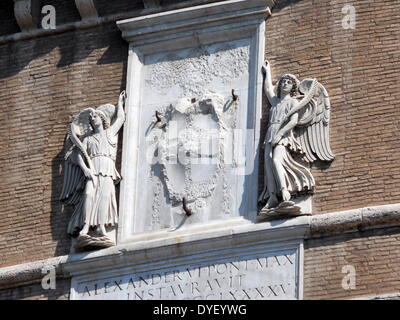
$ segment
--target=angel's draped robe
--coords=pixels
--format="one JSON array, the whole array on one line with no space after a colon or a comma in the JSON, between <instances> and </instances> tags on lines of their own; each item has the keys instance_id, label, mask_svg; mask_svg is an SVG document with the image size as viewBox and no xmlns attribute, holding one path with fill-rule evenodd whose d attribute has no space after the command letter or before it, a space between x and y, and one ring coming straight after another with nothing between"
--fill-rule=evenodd
<instances>
[{"instance_id":1,"label":"angel's draped robe","mask_svg":"<svg viewBox=\"0 0 400 320\"><path fill-rule=\"evenodd\" d=\"M286 187L289 192L293 194L297 192L306 191L310 191L314 189L315 183L314 179L309 169L294 159L294 156L303 154L301 146L296 139L294 135L295 128L288 131L280 140L278 144L285 147L281 163L284 169L285 185L280 184L273 160L273 149L271 144L273 140L278 133L287 114L298 105L298 101L294 98L288 96L282 100L276 98L270 110L269 126L265 140L265 168L267 192L264 196L267 200L272 193L279 195L283 187Z\"/></svg>"},{"instance_id":2,"label":"angel's draped robe","mask_svg":"<svg viewBox=\"0 0 400 320\"><path fill-rule=\"evenodd\" d=\"M117 138L108 133L106 130L89 136L84 139L83 144L86 149L88 154L92 161L94 172L95 185L89 179L86 183L86 195L83 196L81 201L75 209L68 228L69 233L73 233L76 228L81 229L86 223L91 226L104 225L115 225L118 221L117 207L115 191L115 185L121 178L115 167L115 162L117 151ZM84 212L84 201L90 201L90 212Z\"/></svg>"}]
</instances>

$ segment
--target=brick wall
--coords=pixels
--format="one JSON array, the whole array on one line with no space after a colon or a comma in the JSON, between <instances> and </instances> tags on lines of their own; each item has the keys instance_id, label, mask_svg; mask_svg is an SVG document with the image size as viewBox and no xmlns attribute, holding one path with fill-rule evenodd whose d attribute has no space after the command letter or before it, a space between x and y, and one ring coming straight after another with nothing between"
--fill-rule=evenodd
<instances>
[{"instance_id":1,"label":"brick wall","mask_svg":"<svg viewBox=\"0 0 400 320\"><path fill-rule=\"evenodd\" d=\"M368 0L362 1L336 0L280 0L274 9L272 17L268 19L266 26L266 58L270 61L274 78L288 72L296 74L300 79L315 77L326 87L330 95L332 104L331 145L336 158L330 167L319 163L313 171L317 183L314 203L315 213L330 212L382 204L396 203L400 201L400 168L398 164L400 141L400 108L396 105L400 98L398 71L400 67L400 25L398 21L400 10L400 1L383 1ZM343 30L342 25L343 14L342 9L345 4L353 4L356 10L356 30ZM267 126L265 116L263 126Z\"/></svg>"},{"instance_id":2,"label":"brick wall","mask_svg":"<svg viewBox=\"0 0 400 320\"><path fill-rule=\"evenodd\" d=\"M40 283L27 285L6 289L0 289L0 300L68 300L70 291L70 279L57 279L55 289L44 290Z\"/></svg>"},{"instance_id":3,"label":"brick wall","mask_svg":"<svg viewBox=\"0 0 400 320\"><path fill-rule=\"evenodd\" d=\"M400 2L391 1L305 0L280 0L273 11L273 16L267 20L266 57L270 60L275 79L283 73L292 72L301 78L316 77L324 84L330 93L332 106L331 141L336 158L331 166L317 164L313 171L317 184L317 192L314 203L316 213L327 212L396 202L400 202L400 169L398 162L400 112L396 104L400 97L398 73L400 58L400 25L397 20L400 12ZM63 156L62 146L70 117L84 107L93 107L106 102L116 103L120 89L125 88L127 48L116 26L112 23L104 26L0 45L0 99L3 104L0 116L0 162L0 267L48 258L69 253L70 242L65 230L72 211L62 209L58 200L62 184L61 168ZM344 292L340 285L342 264L350 260L362 273L356 295L373 294L380 292L378 279L382 279L382 290L387 292L399 290L398 281L384 273L395 274L396 250L399 238L396 232L389 234L359 234L351 239L345 236L332 240L311 240L306 243L305 263L305 298L344 297L355 292ZM341 24L343 4L353 4L357 11L357 25L355 30L344 30ZM73 21L77 18L76 8L68 7L57 23ZM12 16L7 17L10 23L5 33L17 32ZM0 291L0 297L17 295L13 292ZM378 249L387 246L393 263L388 262L387 251ZM262 132L266 127L266 113L265 109ZM37 287L32 287L30 295L34 297ZM58 6L60 1L48 1ZM9 7L11 2L4 1Z\"/></svg>"},{"instance_id":4,"label":"brick wall","mask_svg":"<svg viewBox=\"0 0 400 320\"><path fill-rule=\"evenodd\" d=\"M304 299L342 299L400 293L400 227L387 229L381 229L342 235L326 238L309 240L305 242L304 283ZM349 265L354 267L356 276L355 289L345 290L342 286L343 278L350 273L342 273L342 268Z\"/></svg>"},{"instance_id":5,"label":"brick wall","mask_svg":"<svg viewBox=\"0 0 400 320\"><path fill-rule=\"evenodd\" d=\"M71 210L64 211L58 201L62 185L63 144L70 117L86 107L95 107L106 102L117 103L120 90L125 88L127 52L127 45L122 39L116 26L110 24L106 26L24 41L8 43L0 46L0 99L3 103L0 121L3 125L0 128L0 214L1 218L0 231L0 267L38 260L69 253L70 240L65 233Z\"/></svg>"}]
</instances>

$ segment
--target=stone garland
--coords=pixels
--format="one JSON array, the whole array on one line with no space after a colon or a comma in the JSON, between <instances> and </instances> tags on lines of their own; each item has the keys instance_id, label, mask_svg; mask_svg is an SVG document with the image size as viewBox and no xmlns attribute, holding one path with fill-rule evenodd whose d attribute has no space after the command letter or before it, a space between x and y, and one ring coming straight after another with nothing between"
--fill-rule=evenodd
<instances>
[{"instance_id":1,"label":"stone garland","mask_svg":"<svg viewBox=\"0 0 400 320\"><path fill-rule=\"evenodd\" d=\"M205 199L212 197L218 183L219 178L222 176L222 186L223 198L222 207L225 214L230 214L230 196L229 198L230 188L226 176L226 167L224 159L224 147L226 134L236 127L236 112L238 102L229 101L224 103L223 107L218 110L230 110L222 114L216 111L214 105L207 110L209 113L214 115L218 121L219 127L218 132L218 136L220 140L218 153L219 157L219 163L215 172L209 179L194 184L190 177L191 173L190 165L185 165L185 188L184 192L177 191L168 174L166 164L168 160L166 141L165 137L169 127L169 123L175 110L172 106L165 108L161 108L157 111L167 120L165 130L161 131L161 136L158 142L158 149L162 176L168 191L169 198L174 204L182 202L185 196L189 203L188 206L195 214L206 205ZM197 132L203 130L194 126L194 115L204 112L204 108L200 108L201 102L193 104L186 110L185 115L186 120L185 137L190 140L190 134L194 133L198 136L204 136L209 133L203 132ZM154 202L159 195L161 190L156 189ZM229 127L224 122L223 115L228 118ZM192 141L186 141L189 149Z\"/></svg>"}]
</instances>

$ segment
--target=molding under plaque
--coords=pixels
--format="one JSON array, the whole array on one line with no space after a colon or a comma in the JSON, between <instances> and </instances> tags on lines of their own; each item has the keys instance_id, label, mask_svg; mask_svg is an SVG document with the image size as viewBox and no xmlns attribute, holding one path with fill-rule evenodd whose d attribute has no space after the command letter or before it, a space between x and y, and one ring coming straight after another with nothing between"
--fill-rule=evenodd
<instances>
[{"instance_id":1,"label":"molding under plaque","mask_svg":"<svg viewBox=\"0 0 400 320\"><path fill-rule=\"evenodd\" d=\"M299 217L292 220L266 223L242 225L228 228L224 227L206 235L195 234L191 237L183 236L178 246L176 237L165 240L142 241L118 246L90 253L72 255L63 265L63 272L72 276L70 299L77 300L95 299L102 300L140 300L161 299L165 300L186 299L255 299L302 299L303 285L303 243L304 235L308 230L310 217Z\"/></svg>"},{"instance_id":2,"label":"molding under plaque","mask_svg":"<svg viewBox=\"0 0 400 320\"><path fill-rule=\"evenodd\" d=\"M75 254L63 256L0 268L0 285L3 288L11 288L20 286L23 284L40 283L43 277L42 270L54 267L56 269L57 277L66 278L71 276L68 270L74 273L78 273L80 269L84 269L83 265L80 267L65 269L64 266L67 263L72 263L77 265L79 260L90 259L98 265L100 260L105 260L114 261L116 256L131 255L137 258L138 250L154 248L164 245L171 245L189 241L206 239L208 235L195 232L191 238L178 238L174 237L168 240L163 239L161 240L157 237L150 238L143 235L139 236L134 243L121 245L108 249L86 254ZM306 240L323 237L328 238L338 234L359 232L361 230L375 230L385 228L398 228L400 225L400 204L389 204L380 206L359 208L346 211L322 214L308 217L301 217L285 221L283 220L259 224L263 230L263 234L272 236L277 233L272 231L266 226L279 225L286 228L285 234L289 236L288 231L292 228L304 224L304 219L307 220L305 235ZM228 236L237 233L226 227L223 231L213 232L214 235ZM85 261L84 265L90 265L89 261ZM162 250L157 253L165 252ZM106 258L110 255L110 259Z\"/></svg>"},{"instance_id":3,"label":"molding under plaque","mask_svg":"<svg viewBox=\"0 0 400 320\"><path fill-rule=\"evenodd\" d=\"M120 190L120 219L117 243L128 243L140 237L165 237L182 227L179 232L190 234L192 226L198 225L200 229L211 230L215 224L245 224L249 221L255 222L257 213L259 122L261 117L262 83L261 65L264 59L264 44L265 20L270 12L267 0L230 0L148 15L117 22L123 38L129 42L129 52L127 78L127 119L124 130L121 173L123 178ZM169 202L167 193L172 191L166 185L171 178L159 173L161 169L153 168L146 157L152 143L149 138L156 130L151 127L155 114L162 114L162 110L185 100L187 105L181 110L196 108L197 101L204 101L209 92L221 96L222 104L228 105L230 100L236 100L235 96L239 97L234 116L235 126L229 126L242 134L235 143L243 160L243 164L230 166L228 171L212 178L213 167L209 166L205 172L192 168L187 179L200 179L198 188L201 192L202 179L213 179L212 194L202 200L203 211L199 213L192 207L200 202L187 199L189 210L182 211L183 196L177 197L176 203ZM203 117L190 130L204 130L197 124L209 121ZM182 111L182 115L190 118L195 113ZM221 110L221 117L226 120L227 108ZM160 127L157 132L166 133L165 127ZM194 212L186 218L183 213ZM220 120L215 126L224 126ZM178 181L173 185L184 185ZM179 171L174 177L179 177Z\"/></svg>"},{"instance_id":4,"label":"molding under plaque","mask_svg":"<svg viewBox=\"0 0 400 320\"><path fill-rule=\"evenodd\" d=\"M265 0L229 0L198 6L171 11L163 12L120 21L116 22L122 33L122 37L130 43L132 47L139 49L142 54L154 53L156 51L165 51L173 47L174 50L181 48L196 47L220 41L225 41L244 38L246 34L253 35L255 26L261 25L271 13L270 9Z\"/></svg>"}]
</instances>

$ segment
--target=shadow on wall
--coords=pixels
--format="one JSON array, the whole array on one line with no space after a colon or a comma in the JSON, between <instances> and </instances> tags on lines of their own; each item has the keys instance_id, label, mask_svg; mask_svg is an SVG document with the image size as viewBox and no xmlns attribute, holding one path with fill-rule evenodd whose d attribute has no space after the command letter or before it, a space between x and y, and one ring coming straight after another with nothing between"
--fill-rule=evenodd
<instances>
[{"instance_id":1,"label":"shadow on wall","mask_svg":"<svg viewBox=\"0 0 400 320\"><path fill-rule=\"evenodd\" d=\"M14 16L14 1L12 0L1 0L0 3L0 18L1 16L0 25L0 36L7 35L20 32L20 29L18 25Z\"/></svg>"},{"instance_id":2,"label":"shadow on wall","mask_svg":"<svg viewBox=\"0 0 400 320\"><path fill-rule=\"evenodd\" d=\"M113 24L109 24L85 30L79 30L31 39L7 43L0 45L0 79L8 78L16 75L26 68L32 61L45 57L55 50L59 51L60 58L56 66L58 68L63 68L86 59L96 50L108 47L101 58L96 63L100 65L121 62L121 46L125 46L127 51L127 43L122 39L120 30Z\"/></svg>"},{"instance_id":3,"label":"shadow on wall","mask_svg":"<svg viewBox=\"0 0 400 320\"><path fill-rule=\"evenodd\" d=\"M111 31L115 33L114 39L121 39L121 34L114 21L112 23L85 30L78 30L20 41L0 44L0 65L6 66L6 68L1 68L0 79L7 78L16 75L28 65L31 61L47 55L57 48L60 52L61 58L56 67L65 67L71 64L76 63L87 58L94 50L106 47L109 43L109 38L101 35ZM278 0L272 11L273 14L278 12L284 8L302 1L303 0ZM109 59L114 56L118 57L118 54L114 55L114 51L120 48L111 45L103 58L98 61L98 64L117 62ZM12 32L17 32L15 22L13 18ZM9 6L3 10L8 14L10 10ZM22 55L18 53L25 53Z\"/></svg>"},{"instance_id":4,"label":"shadow on wall","mask_svg":"<svg viewBox=\"0 0 400 320\"><path fill-rule=\"evenodd\" d=\"M51 168L52 172L51 177L51 211L50 215L51 221L50 223L51 227L52 238L57 244L55 251L55 256L65 255L70 253L70 246L71 238L67 233L67 229L70 218L74 210L74 208L70 206L64 206L60 201L60 197L64 180L64 161L65 153L64 146L65 137L59 145L60 151L52 160ZM121 130L118 139L118 146L116 164L117 171L121 173L121 165L123 130ZM127 60L125 59L123 63L123 71L121 80L120 91L125 90L126 86L126 78ZM119 204L119 189L120 183L116 187L117 206ZM67 123L64 130L67 131Z\"/></svg>"},{"instance_id":5,"label":"shadow on wall","mask_svg":"<svg viewBox=\"0 0 400 320\"><path fill-rule=\"evenodd\" d=\"M275 0L276 3L272 10L272 13L277 12L278 12L288 6L301 2L303 0Z\"/></svg>"},{"instance_id":6,"label":"shadow on wall","mask_svg":"<svg viewBox=\"0 0 400 320\"><path fill-rule=\"evenodd\" d=\"M121 64L120 90L125 89L128 45L121 37L121 33L114 23L84 30L79 30L28 40L7 43L0 46L0 81L8 82L7 78L16 77L23 71L23 75L19 79L22 86L27 79L32 80L35 71L30 69L30 64L40 62L40 66L51 74L57 70L63 73L62 77L68 80L68 73L76 73L79 67L74 65L87 60L90 65L94 64L104 66L115 64ZM63 145L68 122L66 114L55 120L54 124L64 126L63 132L57 134L57 139L53 142L56 146L58 153L51 161L51 211L50 216L52 239L56 243L55 256L69 254L70 239L66 232L69 219L72 213L72 208L63 208L59 200L62 187L63 177L64 154ZM299 0L279 1L273 12L279 10L286 6L301 1ZM118 151L117 168L120 169L121 150ZM101 56L97 58L93 51L100 50L104 51ZM88 89L87 100L91 101L90 86ZM67 69L73 67L77 68L71 72ZM104 82L115 81L104 78ZM119 146L123 135L121 133ZM69 85L67 80L65 85Z\"/></svg>"}]
</instances>

